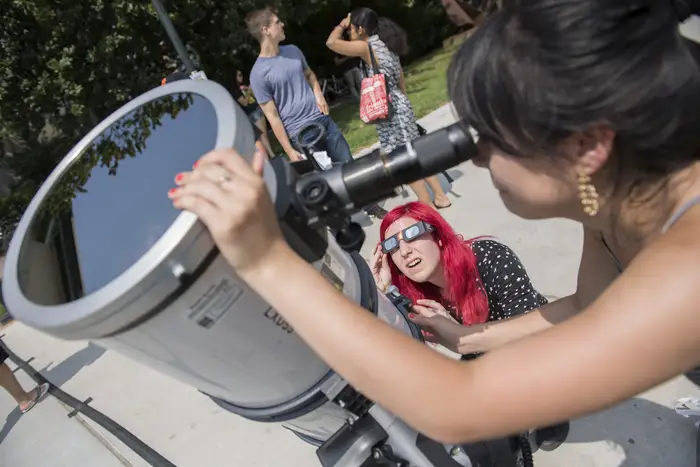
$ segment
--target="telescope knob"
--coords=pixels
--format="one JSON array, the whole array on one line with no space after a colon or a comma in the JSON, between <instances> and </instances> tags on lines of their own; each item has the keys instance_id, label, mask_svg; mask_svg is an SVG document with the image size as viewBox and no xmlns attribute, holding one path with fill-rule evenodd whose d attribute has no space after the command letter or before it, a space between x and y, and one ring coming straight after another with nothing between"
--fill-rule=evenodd
<instances>
[{"instance_id":1,"label":"telescope knob","mask_svg":"<svg viewBox=\"0 0 700 467\"><path fill-rule=\"evenodd\" d=\"M359 224L355 222L349 222L345 227L335 232L335 235L338 245L346 251L350 252L353 251L359 251L364 243L365 237L365 232Z\"/></svg>"},{"instance_id":2,"label":"telescope knob","mask_svg":"<svg viewBox=\"0 0 700 467\"><path fill-rule=\"evenodd\" d=\"M373 448L372 452L373 460L377 466L388 467L410 467L408 463L404 460L394 455L393 451L390 446L386 445L381 445Z\"/></svg>"}]
</instances>

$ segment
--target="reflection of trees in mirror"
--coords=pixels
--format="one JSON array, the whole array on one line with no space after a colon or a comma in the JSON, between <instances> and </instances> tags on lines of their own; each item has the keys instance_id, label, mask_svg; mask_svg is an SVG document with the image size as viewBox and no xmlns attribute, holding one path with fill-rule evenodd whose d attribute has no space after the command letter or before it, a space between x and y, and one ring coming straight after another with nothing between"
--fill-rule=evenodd
<instances>
[{"instance_id":1,"label":"reflection of trees in mirror","mask_svg":"<svg viewBox=\"0 0 700 467\"><path fill-rule=\"evenodd\" d=\"M55 218L70 212L73 200L77 194L86 192L85 185L96 167L106 167L110 176L115 176L120 162L127 157L133 158L145 150L148 139L156 128L162 126L163 117L175 119L179 113L188 109L193 104L193 95L188 94L171 94L150 102L129 113L110 127L95 140L80 156L53 187L50 193L41 205L39 218L49 217Z\"/></svg>"}]
</instances>

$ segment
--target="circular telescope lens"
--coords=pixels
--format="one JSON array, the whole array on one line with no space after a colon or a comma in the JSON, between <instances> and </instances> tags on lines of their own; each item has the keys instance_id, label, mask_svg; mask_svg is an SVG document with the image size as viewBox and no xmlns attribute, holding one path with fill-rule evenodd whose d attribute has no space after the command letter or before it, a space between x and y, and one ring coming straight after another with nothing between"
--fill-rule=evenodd
<instances>
[{"instance_id":1,"label":"circular telescope lens","mask_svg":"<svg viewBox=\"0 0 700 467\"><path fill-rule=\"evenodd\" d=\"M147 103L124 116L93 140L53 187L40 206L22 245L18 263L20 287L28 299L39 305L57 305L70 302L97 291L119 276L143 256L166 231L180 213L172 204L166 193L174 186L174 178L177 173L191 169L196 159L215 147L217 136L217 116L212 104L205 98L193 93L181 93L163 96Z\"/></svg>"},{"instance_id":2,"label":"circular telescope lens","mask_svg":"<svg viewBox=\"0 0 700 467\"><path fill-rule=\"evenodd\" d=\"M15 319L61 339L89 339L202 391L229 411L255 421L280 423L322 443L352 419L349 406L366 409L368 401L351 393L347 405L333 402L329 393L346 384L315 353L281 315L243 282L219 252L205 226L191 213L182 215L167 197L178 173L190 170L197 159L214 148L232 148L250 162L256 142L249 119L223 86L210 81L183 80L147 91L112 114L75 145L46 180L20 220L6 257L3 297ZM285 231L301 253L313 255L313 267L345 296L407 334L417 333L386 296L377 293L370 269L359 254L348 254L342 247L359 247L364 237L360 226L351 223L337 235L308 240L297 216L284 214ZM298 199L285 166L277 167L267 163L263 176L273 201L284 210ZM330 184L309 186L312 201L330 194ZM326 248L318 252L312 241Z\"/></svg>"}]
</instances>

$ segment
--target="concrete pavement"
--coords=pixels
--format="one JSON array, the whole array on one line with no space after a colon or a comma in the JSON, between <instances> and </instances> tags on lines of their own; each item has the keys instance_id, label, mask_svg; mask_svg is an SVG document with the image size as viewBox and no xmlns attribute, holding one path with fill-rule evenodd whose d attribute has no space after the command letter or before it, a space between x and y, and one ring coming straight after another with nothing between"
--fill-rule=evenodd
<instances>
[{"instance_id":1,"label":"concrete pavement","mask_svg":"<svg viewBox=\"0 0 700 467\"><path fill-rule=\"evenodd\" d=\"M103 467L125 467L120 456L115 454L95 433L78 418L68 419L69 411L55 398L48 396L25 415L21 414L13 399L3 392L0 397L0 466L74 467L82 464ZM15 372L20 382L27 390L35 385L34 381L21 371ZM10 362L10 368L15 368Z\"/></svg>"},{"instance_id":2,"label":"concrete pavement","mask_svg":"<svg viewBox=\"0 0 700 467\"><path fill-rule=\"evenodd\" d=\"M309 467L319 465L313 449L279 426L254 423L226 413L197 391L112 352L84 342L59 341L16 323L5 330L4 342L23 359L35 358L31 364L52 382L80 400L93 397L91 405L121 424L173 463L181 467L215 467L234 466L257 467ZM536 466L541 467L694 467L696 428L672 411L674 401L685 396L700 397L698 387L681 377L608 411L574 422L568 442L554 453L536 453ZM574 291L577 267L581 248L581 231L574 223L561 220L525 221L507 213L491 184L487 172L467 163L449 171L455 181L451 197L454 206L441 212L464 236L493 235L514 249L523 261L537 288L546 295L561 297ZM67 422L58 403L50 398L18 421L7 398L0 396L0 419L7 417L0 446L0 465L30 467L79 465L71 460L101 459L88 465L113 466L100 449L98 439L73 420ZM132 466L148 465L102 429L95 428L96 432ZM421 121L428 131L451 123L453 119L449 108L443 108ZM362 252L367 258L378 237L377 223L367 229L367 240ZM385 208L390 208L413 198L398 198L387 201ZM537 371L537 362L533 362L533 371Z\"/></svg>"}]
</instances>

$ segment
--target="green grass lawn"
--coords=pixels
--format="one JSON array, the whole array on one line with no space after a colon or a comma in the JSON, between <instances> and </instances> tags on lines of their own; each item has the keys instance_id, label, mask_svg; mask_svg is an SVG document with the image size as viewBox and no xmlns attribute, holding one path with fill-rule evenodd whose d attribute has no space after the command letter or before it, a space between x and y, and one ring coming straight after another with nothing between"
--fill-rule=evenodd
<instances>
[{"instance_id":1,"label":"green grass lawn","mask_svg":"<svg viewBox=\"0 0 700 467\"><path fill-rule=\"evenodd\" d=\"M5 308L1 303L0 306L0 328L2 327L3 323L10 320Z\"/></svg>"},{"instance_id":2,"label":"green grass lawn","mask_svg":"<svg viewBox=\"0 0 700 467\"><path fill-rule=\"evenodd\" d=\"M452 56L459 45L455 45L440 50L412 64L405 69L406 81L408 95L417 118L421 118L449 102L446 85L446 73ZM366 125L359 119L359 104L355 102L346 102L331 108L331 115L342 131L354 153L377 142L377 131L375 125Z\"/></svg>"}]
</instances>

